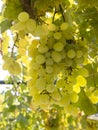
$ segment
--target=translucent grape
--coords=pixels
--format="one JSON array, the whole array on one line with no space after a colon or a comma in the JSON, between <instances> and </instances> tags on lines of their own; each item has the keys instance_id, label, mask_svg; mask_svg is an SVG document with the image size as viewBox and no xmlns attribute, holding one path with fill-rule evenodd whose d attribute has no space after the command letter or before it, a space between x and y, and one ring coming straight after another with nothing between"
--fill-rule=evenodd
<instances>
[{"instance_id":1,"label":"translucent grape","mask_svg":"<svg viewBox=\"0 0 98 130\"><path fill-rule=\"evenodd\" d=\"M77 78L77 82L81 87L85 87L87 85L87 81L86 80L83 76L79 75L80 76L77 76L76 80Z\"/></svg>"},{"instance_id":2,"label":"translucent grape","mask_svg":"<svg viewBox=\"0 0 98 130\"><path fill-rule=\"evenodd\" d=\"M46 86L46 82L44 78L40 78L36 80L36 84L35 84L37 88L41 91L43 91L44 90Z\"/></svg>"},{"instance_id":3,"label":"translucent grape","mask_svg":"<svg viewBox=\"0 0 98 130\"><path fill-rule=\"evenodd\" d=\"M48 46L44 45L45 44L41 44L38 48L38 51L41 53L45 53L49 50Z\"/></svg>"},{"instance_id":4,"label":"translucent grape","mask_svg":"<svg viewBox=\"0 0 98 130\"><path fill-rule=\"evenodd\" d=\"M35 61L36 59L36 63L41 64L45 63L45 56L40 54L38 56L37 54Z\"/></svg>"},{"instance_id":5,"label":"translucent grape","mask_svg":"<svg viewBox=\"0 0 98 130\"><path fill-rule=\"evenodd\" d=\"M51 66L46 66L46 72L48 73L52 73L53 71L53 67Z\"/></svg>"},{"instance_id":6,"label":"translucent grape","mask_svg":"<svg viewBox=\"0 0 98 130\"><path fill-rule=\"evenodd\" d=\"M52 58L47 58L46 61L46 65L53 65L54 63L54 62Z\"/></svg>"},{"instance_id":7,"label":"translucent grape","mask_svg":"<svg viewBox=\"0 0 98 130\"><path fill-rule=\"evenodd\" d=\"M70 99L72 103L76 103L78 101L79 97L77 94L78 93L73 92L70 96Z\"/></svg>"},{"instance_id":8,"label":"translucent grape","mask_svg":"<svg viewBox=\"0 0 98 130\"><path fill-rule=\"evenodd\" d=\"M70 49L69 51L68 49L67 56L71 59L73 59L76 55L76 53L74 49Z\"/></svg>"},{"instance_id":9,"label":"translucent grape","mask_svg":"<svg viewBox=\"0 0 98 130\"><path fill-rule=\"evenodd\" d=\"M21 22L26 22L29 18L29 14L26 12L21 12L18 16L18 20Z\"/></svg>"},{"instance_id":10,"label":"translucent grape","mask_svg":"<svg viewBox=\"0 0 98 130\"><path fill-rule=\"evenodd\" d=\"M83 56L83 52L81 50L77 50L79 51L76 51L76 55L78 59L79 58Z\"/></svg>"},{"instance_id":11,"label":"translucent grape","mask_svg":"<svg viewBox=\"0 0 98 130\"><path fill-rule=\"evenodd\" d=\"M54 43L53 49L54 47L54 50L59 52L63 50L64 46L63 43L59 42L58 41L55 45Z\"/></svg>"},{"instance_id":12,"label":"translucent grape","mask_svg":"<svg viewBox=\"0 0 98 130\"><path fill-rule=\"evenodd\" d=\"M36 29L36 21L32 19L28 19L26 23L26 28L29 33L33 33Z\"/></svg>"},{"instance_id":13,"label":"translucent grape","mask_svg":"<svg viewBox=\"0 0 98 130\"><path fill-rule=\"evenodd\" d=\"M60 32L56 32L55 34L54 32L54 38L58 40L62 37L60 36L62 36Z\"/></svg>"},{"instance_id":14,"label":"translucent grape","mask_svg":"<svg viewBox=\"0 0 98 130\"><path fill-rule=\"evenodd\" d=\"M53 51L52 53L52 57L54 61L58 63L59 62L62 60L62 57L60 53Z\"/></svg>"},{"instance_id":15,"label":"translucent grape","mask_svg":"<svg viewBox=\"0 0 98 130\"><path fill-rule=\"evenodd\" d=\"M56 25L51 23L51 24L48 25L49 32L50 31L55 31L56 29Z\"/></svg>"},{"instance_id":16,"label":"translucent grape","mask_svg":"<svg viewBox=\"0 0 98 130\"><path fill-rule=\"evenodd\" d=\"M65 22L61 24L60 28L62 31L67 29L68 27L68 23Z\"/></svg>"}]
</instances>

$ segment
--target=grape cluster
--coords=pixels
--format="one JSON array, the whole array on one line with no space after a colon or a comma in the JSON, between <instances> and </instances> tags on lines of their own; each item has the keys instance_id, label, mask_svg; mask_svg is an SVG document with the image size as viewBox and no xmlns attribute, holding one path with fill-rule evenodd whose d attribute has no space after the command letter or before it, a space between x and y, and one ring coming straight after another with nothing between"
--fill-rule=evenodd
<instances>
[{"instance_id":1,"label":"grape cluster","mask_svg":"<svg viewBox=\"0 0 98 130\"><path fill-rule=\"evenodd\" d=\"M61 106L66 107L66 109L70 107L70 112L75 114L77 110L77 108L73 107L72 109L72 104L76 103L77 102L79 98L78 94L80 90L80 86L82 87L86 86L86 82L85 75L88 76L88 72L86 69L82 71L82 66L86 63L85 59L87 58L87 47L86 47L81 39L77 40L76 41L73 37L73 32L69 31L73 28L66 22L64 22L59 25L53 24L54 23L44 24L46 23L41 24L37 24L35 20L29 18L29 15L25 12L23 12L19 14L18 19L18 23L14 24L12 28L12 29L16 30L20 32L23 31L30 34L38 38L33 39L29 44L24 37L23 39L23 37L19 39L19 44L18 42L19 47L28 51L24 53L18 49L18 51L21 56L26 55L28 55L29 63L28 72L29 81L28 79L27 86L29 87L31 95L33 96L33 104L38 107L39 106L44 109L49 109L47 108L51 105L56 104Z\"/></svg>"}]
</instances>

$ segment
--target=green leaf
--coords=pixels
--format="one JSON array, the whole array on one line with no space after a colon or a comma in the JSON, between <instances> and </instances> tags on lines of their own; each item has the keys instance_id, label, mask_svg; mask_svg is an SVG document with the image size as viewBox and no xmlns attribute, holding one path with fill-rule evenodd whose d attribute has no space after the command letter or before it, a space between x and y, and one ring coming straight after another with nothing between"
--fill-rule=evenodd
<instances>
[{"instance_id":1,"label":"green leaf","mask_svg":"<svg viewBox=\"0 0 98 130\"><path fill-rule=\"evenodd\" d=\"M82 112L83 110L85 114L88 115L92 114L96 112L96 107L95 107L87 96L83 88L82 88L80 93L79 96L78 106Z\"/></svg>"},{"instance_id":2,"label":"green leaf","mask_svg":"<svg viewBox=\"0 0 98 130\"><path fill-rule=\"evenodd\" d=\"M11 20L6 19L0 23L0 30L2 34L4 32L11 27Z\"/></svg>"},{"instance_id":3,"label":"green leaf","mask_svg":"<svg viewBox=\"0 0 98 130\"><path fill-rule=\"evenodd\" d=\"M16 19L19 13L23 10L21 5L20 0L8 0L6 3L4 11L4 17L10 19L11 20Z\"/></svg>"}]
</instances>

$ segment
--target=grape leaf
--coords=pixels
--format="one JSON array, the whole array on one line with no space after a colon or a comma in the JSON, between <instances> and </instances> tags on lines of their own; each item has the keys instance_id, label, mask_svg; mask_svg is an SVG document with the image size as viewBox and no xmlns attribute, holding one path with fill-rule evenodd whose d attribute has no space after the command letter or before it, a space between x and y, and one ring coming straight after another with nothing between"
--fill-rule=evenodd
<instances>
[{"instance_id":1,"label":"grape leaf","mask_svg":"<svg viewBox=\"0 0 98 130\"><path fill-rule=\"evenodd\" d=\"M87 96L83 88L82 88L80 93L79 94L79 98L78 105L80 109L80 110L84 111L85 114L88 115L92 114L96 112L96 106L92 104L90 100Z\"/></svg>"},{"instance_id":2,"label":"grape leaf","mask_svg":"<svg viewBox=\"0 0 98 130\"><path fill-rule=\"evenodd\" d=\"M19 0L11 0L7 1L5 6L4 13L4 17L12 20L12 19L16 19L19 13L23 10L21 4Z\"/></svg>"},{"instance_id":3,"label":"grape leaf","mask_svg":"<svg viewBox=\"0 0 98 130\"><path fill-rule=\"evenodd\" d=\"M11 27L11 20L6 19L0 23L0 30L2 34L4 32Z\"/></svg>"}]
</instances>

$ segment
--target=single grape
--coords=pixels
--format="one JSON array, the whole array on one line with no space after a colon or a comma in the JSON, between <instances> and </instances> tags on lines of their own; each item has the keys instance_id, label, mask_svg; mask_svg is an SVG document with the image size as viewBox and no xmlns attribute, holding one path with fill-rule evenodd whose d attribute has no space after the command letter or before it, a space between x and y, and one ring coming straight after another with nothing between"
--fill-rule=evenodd
<instances>
[{"instance_id":1,"label":"single grape","mask_svg":"<svg viewBox=\"0 0 98 130\"><path fill-rule=\"evenodd\" d=\"M70 96L70 99L72 103L76 103L78 101L79 97L77 93L73 92L72 92Z\"/></svg>"},{"instance_id":2,"label":"single grape","mask_svg":"<svg viewBox=\"0 0 98 130\"><path fill-rule=\"evenodd\" d=\"M59 62L63 59L62 58L61 54L55 51L52 52L52 57L54 61L58 63Z\"/></svg>"},{"instance_id":3,"label":"single grape","mask_svg":"<svg viewBox=\"0 0 98 130\"><path fill-rule=\"evenodd\" d=\"M44 53L48 52L49 49L48 46L47 46L43 44L41 44L40 46L39 44L38 50L40 53Z\"/></svg>"},{"instance_id":4,"label":"single grape","mask_svg":"<svg viewBox=\"0 0 98 130\"><path fill-rule=\"evenodd\" d=\"M59 52L63 50L64 46L63 43L59 42L56 42L58 43L54 44L53 48L54 50Z\"/></svg>"},{"instance_id":5,"label":"single grape","mask_svg":"<svg viewBox=\"0 0 98 130\"><path fill-rule=\"evenodd\" d=\"M67 29L68 27L68 23L65 22L61 24L60 28L62 31Z\"/></svg>"},{"instance_id":6,"label":"single grape","mask_svg":"<svg viewBox=\"0 0 98 130\"><path fill-rule=\"evenodd\" d=\"M55 32L54 34L54 38L58 40L62 37L61 33L59 32Z\"/></svg>"},{"instance_id":7,"label":"single grape","mask_svg":"<svg viewBox=\"0 0 98 130\"><path fill-rule=\"evenodd\" d=\"M36 63L41 64L45 63L45 56L40 54L38 56L37 54L35 61L36 59Z\"/></svg>"},{"instance_id":8,"label":"single grape","mask_svg":"<svg viewBox=\"0 0 98 130\"><path fill-rule=\"evenodd\" d=\"M51 24L48 25L48 30L51 31L55 31L56 29L56 25L51 23Z\"/></svg>"},{"instance_id":9,"label":"single grape","mask_svg":"<svg viewBox=\"0 0 98 130\"><path fill-rule=\"evenodd\" d=\"M36 29L36 21L32 19L28 19L26 22L26 26L25 24L27 30L29 33L33 33Z\"/></svg>"},{"instance_id":10,"label":"single grape","mask_svg":"<svg viewBox=\"0 0 98 130\"><path fill-rule=\"evenodd\" d=\"M48 73L52 73L53 71L53 67L51 66L46 66L46 72Z\"/></svg>"},{"instance_id":11,"label":"single grape","mask_svg":"<svg viewBox=\"0 0 98 130\"><path fill-rule=\"evenodd\" d=\"M76 55L76 53L74 49L69 49L71 50L68 50L67 54L68 58L73 59Z\"/></svg>"},{"instance_id":12,"label":"single grape","mask_svg":"<svg viewBox=\"0 0 98 130\"><path fill-rule=\"evenodd\" d=\"M21 22L26 22L29 18L29 14L26 12L21 12L18 16L18 20Z\"/></svg>"}]
</instances>

